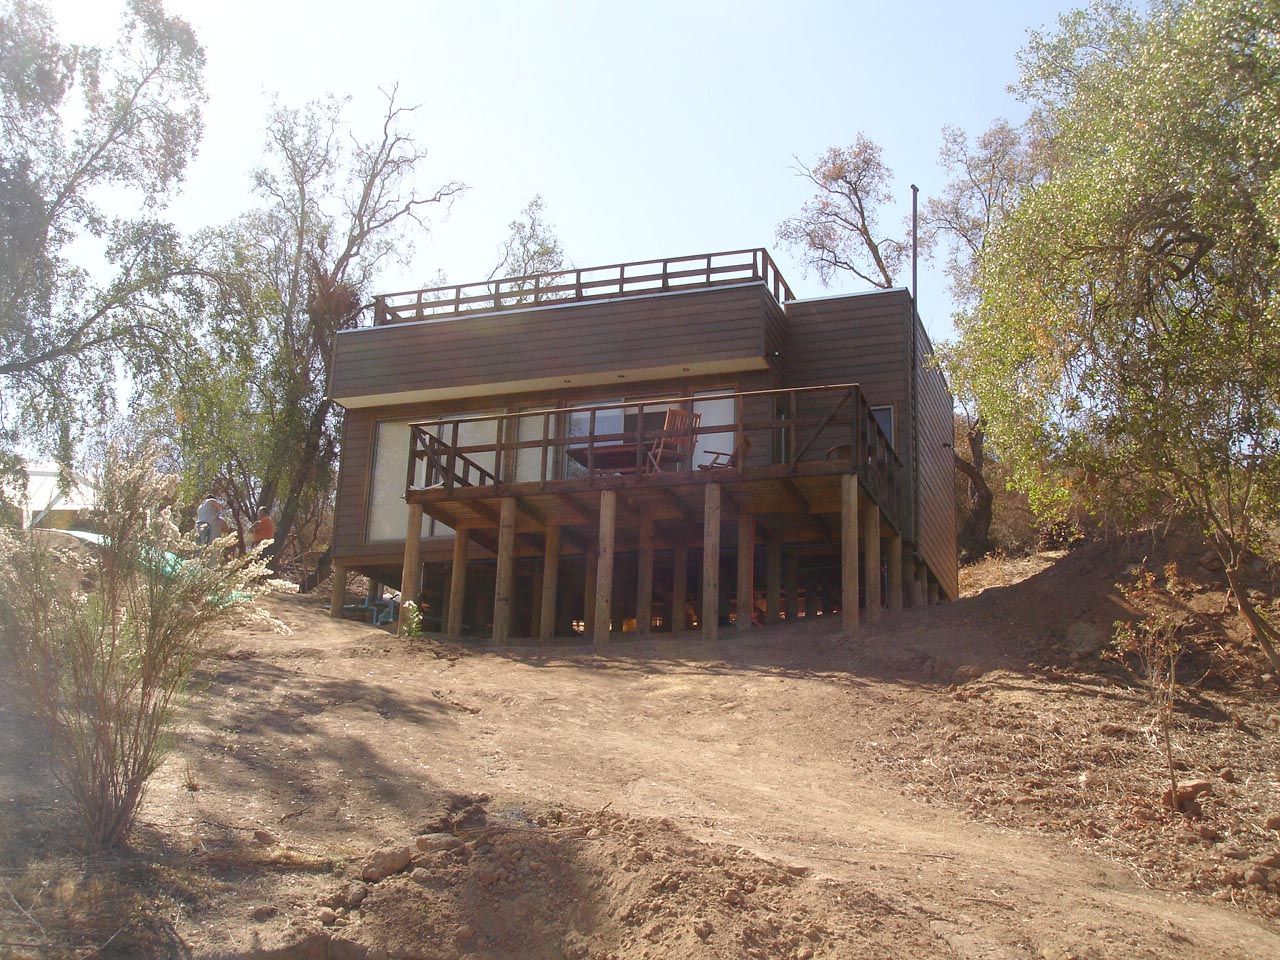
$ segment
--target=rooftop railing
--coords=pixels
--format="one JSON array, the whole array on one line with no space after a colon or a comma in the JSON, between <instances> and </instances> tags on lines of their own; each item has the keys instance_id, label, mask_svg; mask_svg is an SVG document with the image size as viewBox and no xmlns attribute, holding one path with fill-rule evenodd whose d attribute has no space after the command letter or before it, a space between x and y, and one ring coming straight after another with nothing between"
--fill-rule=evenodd
<instances>
[{"instance_id":1,"label":"rooftop railing","mask_svg":"<svg viewBox=\"0 0 1280 960\"><path fill-rule=\"evenodd\" d=\"M795 298L793 293L765 248L749 249L597 266L391 293L374 297L373 322L375 326L454 316L475 312L611 298L647 295L756 281L764 283L779 304Z\"/></svg>"}]
</instances>

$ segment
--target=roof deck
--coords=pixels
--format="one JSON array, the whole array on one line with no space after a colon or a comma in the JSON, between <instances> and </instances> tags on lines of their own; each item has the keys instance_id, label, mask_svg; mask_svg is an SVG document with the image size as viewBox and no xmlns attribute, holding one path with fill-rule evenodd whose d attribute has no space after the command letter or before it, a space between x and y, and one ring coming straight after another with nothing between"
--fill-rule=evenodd
<instances>
[{"instance_id":1,"label":"roof deck","mask_svg":"<svg viewBox=\"0 0 1280 960\"><path fill-rule=\"evenodd\" d=\"M562 270L554 272L502 278L391 293L374 297L373 326L446 319L468 314L515 308L559 305L592 300L626 298L762 281L779 305L796 298L765 248L747 249Z\"/></svg>"}]
</instances>

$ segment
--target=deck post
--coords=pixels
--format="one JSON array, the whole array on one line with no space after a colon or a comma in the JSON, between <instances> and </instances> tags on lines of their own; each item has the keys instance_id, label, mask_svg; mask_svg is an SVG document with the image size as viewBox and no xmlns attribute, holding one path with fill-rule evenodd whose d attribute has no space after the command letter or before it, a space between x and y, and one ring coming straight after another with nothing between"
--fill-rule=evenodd
<instances>
[{"instance_id":1,"label":"deck post","mask_svg":"<svg viewBox=\"0 0 1280 960\"><path fill-rule=\"evenodd\" d=\"M347 572L347 566L335 564L332 569L332 583L329 614L331 618L340 618L342 614L342 609L345 599Z\"/></svg>"},{"instance_id":2,"label":"deck post","mask_svg":"<svg viewBox=\"0 0 1280 960\"><path fill-rule=\"evenodd\" d=\"M932 606L940 602L940 592L939 587L936 581L929 579L927 589L927 601L928 605Z\"/></svg>"},{"instance_id":3,"label":"deck post","mask_svg":"<svg viewBox=\"0 0 1280 960\"><path fill-rule=\"evenodd\" d=\"M851 634L857 630L859 625L858 595L859 579L859 481L855 474L841 474L841 597L842 629L845 634Z\"/></svg>"},{"instance_id":4,"label":"deck post","mask_svg":"<svg viewBox=\"0 0 1280 960\"><path fill-rule=\"evenodd\" d=\"M754 610L754 578L756 522L754 514L740 513L738 519L738 542L736 602L737 612L735 625L738 630L746 630L752 625Z\"/></svg>"},{"instance_id":5,"label":"deck post","mask_svg":"<svg viewBox=\"0 0 1280 960\"><path fill-rule=\"evenodd\" d=\"M785 614L787 623L795 623L799 618L799 558L793 555L788 555L785 560L784 569Z\"/></svg>"},{"instance_id":6,"label":"deck post","mask_svg":"<svg viewBox=\"0 0 1280 960\"><path fill-rule=\"evenodd\" d=\"M547 527L545 536L540 617L538 628L538 639L544 642L549 641L554 637L556 625L556 605L560 544L560 528L557 524Z\"/></svg>"},{"instance_id":7,"label":"deck post","mask_svg":"<svg viewBox=\"0 0 1280 960\"><path fill-rule=\"evenodd\" d=\"M542 602L543 596L543 571L539 568L533 575L532 589L530 596L530 604L529 637L534 638L540 637L541 631Z\"/></svg>"},{"instance_id":8,"label":"deck post","mask_svg":"<svg viewBox=\"0 0 1280 960\"><path fill-rule=\"evenodd\" d=\"M880 508L874 501L868 500L862 525L863 541L864 583L864 592L867 620L871 623L879 622L882 612L881 594L882 576L881 567Z\"/></svg>"},{"instance_id":9,"label":"deck post","mask_svg":"<svg viewBox=\"0 0 1280 960\"><path fill-rule=\"evenodd\" d=\"M673 551L673 577L671 607L671 629L673 633L683 632L687 625L686 611L688 588L688 543L680 542ZM685 536L682 530L681 537Z\"/></svg>"},{"instance_id":10,"label":"deck post","mask_svg":"<svg viewBox=\"0 0 1280 960\"><path fill-rule=\"evenodd\" d=\"M456 638L461 636L465 603L465 589L469 540L469 532L465 529L455 529L450 575L450 582L447 609L446 636Z\"/></svg>"},{"instance_id":11,"label":"deck post","mask_svg":"<svg viewBox=\"0 0 1280 960\"><path fill-rule=\"evenodd\" d=\"M595 615L593 637L596 644L608 643L611 628L614 562L617 494L615 490L607 489L601 491L599 514L599 541L596 580Z\"/></svg>"},{"instance_id":12,"label":"deck post","mask_svg":"<svg viewBox=\"0 0 1280 960\"><path fill-rule=\"evenodd\" d=\"M408 508L405 547L401 586L401 601L399 621L399 632L403 634L407 625L407 614L405 603L409 601L417 602L421 584L421 529L423 517L423 507L421 503L409 503Z\"/></svg>"},{"instance_id":13,"label":"deck post","mask_svg":"<svg viewBox=\"0 0 1280 960\"><path fill-rule=\"evenodd\" d=\"M781 542L776 537L770 539L767 545L766 566L766 624L772 624L779 621L781 612L781 582L782 548Z\"/></svg>"},{"instance_id":14,"label":"deck post","mask_svg":"<svg viewBox=\"0 0 1280 960\"><path fill-rule=\"evenodd\" d=\"M702 611L701 616L703 640L712 641L718 639L719 621L720 547L721 491L720 484L709 484L705 486L704 505L703 554L703 566L701 600Z\"/></svg>"},{"instance_id":15,"label":"deck post","mask_svg":"<svg viewBox=\"0 0 1280 960\"><path fill-rule=\"evenodd\" d=\"M642 635L651 633L654 555L654 522L651 516L643 516L640 521L639 532L636 610L637 632Z\"/></svg>"},{"instance_id":16,"label":"deck post","mask_svg":"<svg viewBox=\"0 0 1280 960\"><path fill-rule=\"evenodd\" d=\"M598 568L598 544L593 542L585 555L584 567L583 618L585 636L594 636L596 592L596 580Z\"/></svg>"},{"instance_id":17,"label":"deck post","mask_svg":"<svg viewBox=\"0 0 1280 960\"><path fill-rule=\"evenodd\" d=\"M512 608L516 511L516 501L514 497L502 497L500 504L499 535L495 583L492 643L505 643L510 639Z\"/></svg>"},{"instance_id":18,"label":"deck post","mask_svg":"<svg viewBox=\"0 0 1280 960\"><path fill-rule=\"evenodd\" d=\"M891 531L888 537L888 548L887 565L889 610L894 613L899 613L904 609L903 587L902 538L900 534L895 531Z\"/></svg>"},{"instance_id":19,"label":"deck post","mask_svg":"<svg viewBox=\"0 0 1280 960\"><path fill-rule=\"evenodd\" d=\"M923 564L917 561L912 562L912 579L911 583L912 605L914 609L920 609L926 607L927 596L926 591L927 571Z\"/></svg>"}]
</instances>

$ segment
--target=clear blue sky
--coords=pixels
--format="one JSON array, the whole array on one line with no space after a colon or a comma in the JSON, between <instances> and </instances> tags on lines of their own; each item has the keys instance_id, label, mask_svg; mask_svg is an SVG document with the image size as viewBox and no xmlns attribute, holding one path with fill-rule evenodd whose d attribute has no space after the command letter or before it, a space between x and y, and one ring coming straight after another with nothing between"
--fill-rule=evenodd
<instances>
[{"instance_id":1,"label":"clear blue sky","mask_svg":"<svg viewBox=\"0 0 1280 960\"><path fill-rule=\"evenodd\" d=\"M969 3L759 2L427 2L423 0L169 0L167 7L192 23L208 53L206 136L172 216L187 229L219 222L250 204L248 172L259 153L270 95L294 104L331 92L353 96L348 119L371 133L377 121L377 88L399 83L403 102L420 104L413 132L430 150L422 186L457 178L471 188L417 245L413 264L385 276L386 289L420 286L439 269L454 281L482 279L493 265L508 222L539 192L569 256L579 265L764 245L772 248L792 286L801 297L859 288L853 283L827 291L772 239L777 222L797 210L808 192L791 170L793 154L806 160L862 131L883 146L901 202L883 221L895 229L908 211L911 181L928 197L942 185L936 158L944 123L978 132L995 116L1020 121L1024 109L1006 92L1028 30L1046 26L1072 4L1034 0ZM124 0L52 0L64 38L106 44L114 35ZM935 338L948 335L950 307L940 264L924 262L921 271L921 311Z\"/></svg>"}]
</instances>

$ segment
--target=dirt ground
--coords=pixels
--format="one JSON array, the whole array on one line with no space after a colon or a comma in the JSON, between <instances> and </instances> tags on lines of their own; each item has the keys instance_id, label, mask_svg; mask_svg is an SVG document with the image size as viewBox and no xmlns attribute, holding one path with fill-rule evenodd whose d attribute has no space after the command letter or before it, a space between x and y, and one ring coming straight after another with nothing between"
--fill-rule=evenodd
<instances>
[{"instance_id":1,"label":"dirt ground","mask_svg":"<svg viewBox=\"0 0 1280 960\"><path fill-rule=\"evenodd\" d=\"M1280 958L1280 830L1265 826L1280 810L1280 700L1273 680L1196 689L1176 735L1185 776L1207 781L1196 820L1160 808L1160 768L1134 691L1096 654L1114 619L1127 613L1112 583L1144 546L1091 547L969 574L971 596L935 609L893 617L849 640L828 620L724 633L713 647L694 637L619 642L602 651L579 645L487 649L399 639L365 625L327 620L315 600L282 597L271 601L292 635L231 633L185 712L182 735L148 795L134 849L116 858L87 859L75 849L34 732L0 703L0 941L0 956L50 956L12 943L78 943L78 956L113 936L101 956L385 958L984 958ZM1212 575L1204 572L1195 602L1222 621ZM1240 640L1226 627L1204 641L1229 649Z\"/></svg>"}]
</instances>

